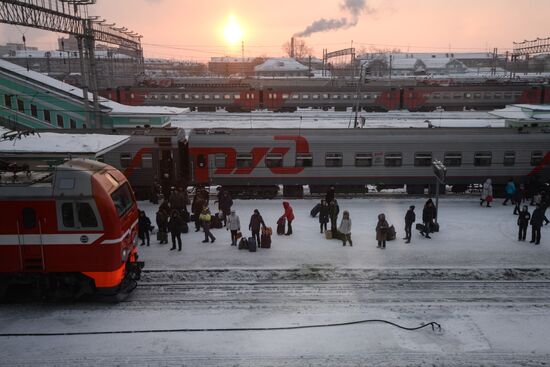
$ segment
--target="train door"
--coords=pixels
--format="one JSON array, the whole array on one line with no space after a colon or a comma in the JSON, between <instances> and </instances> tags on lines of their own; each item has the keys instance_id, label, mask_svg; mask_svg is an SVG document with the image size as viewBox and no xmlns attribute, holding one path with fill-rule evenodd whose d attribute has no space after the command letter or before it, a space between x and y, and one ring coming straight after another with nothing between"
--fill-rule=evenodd
<instances>
[{"instance_id":1,"label":"train door","mask_svg":"<svg viewBox=\"0 0 550 367\"><path fill-rule=\"evenodd\" d=\"M42 230L42 223L35 208L29 207L25 207L20 212L17 219L20 265L22 271L36 271L45 270L44 249Z\"/></svg>"},{"instance_id":2,"label":"train door","mask_svg":"<svg viewBox=\"0 0 550 367\"><path fill-rule=\"evenodd\" d=\"M171 186L175 185L174 162L171 149L160 149L158 160L159 158L158 166L160 181L162 187L162 191L165 198L166 198L169 192Z\"/></svg>"}]
</instances>

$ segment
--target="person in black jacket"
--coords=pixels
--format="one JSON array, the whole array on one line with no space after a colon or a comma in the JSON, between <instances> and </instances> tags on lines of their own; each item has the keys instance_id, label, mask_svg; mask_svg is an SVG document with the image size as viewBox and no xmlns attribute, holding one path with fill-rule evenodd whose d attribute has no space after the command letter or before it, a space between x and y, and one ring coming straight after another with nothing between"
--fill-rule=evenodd
<instances>
[{"instance_id":1,"label":"person in black jacket","mask_svg":"<svg viewBox=\"0 0 550 367\"><path fill-rule=\"evenodd\" d=\"M430 198L426 203L423 210L422 216L422 220L425 226L424 231L419 232L427 238L431 238L429 235L431 232L433 221L434 220L436 216L436 212L435 207L432 200Z\"/></svg>"},{"instance_id":2,"label":"person in black jacket","mask_svg":"<svg viewBox=\"0 0 550 367\"><path fill-rule=\"evenodd\" d=\"M405 236L406 243L410 243L411 239L412 224L414 223L416 219L415 212L414 213L415 205L411 205L405 216L405 226L406 238Z\"/></svg>"},{"instance_id":3,"label":"person in black jacket","mask_svg":"<svg viewBox=\"0 0 550 367\"><path fill-rule=\"evenodd\" d=\"M223 218L224 228L227 224L227 217L230 215L233 202L232 198L228 190L222 190L220 195L219 198L218 203L220 212L223 213Z\"/></svg>"},{"instance_id":4,"label":"person in black jacket","mask_svg":"<svg viewBox=\"0 0 550 367\"><path fill-rule=\"evenodd\" d=\"M178 243L178 251L182 251L182 245L181 234L183 229L184 223L183 219L178 211L174 210L171 215L170 221L168 226L170 231L172 240L172 244L171 251L176 249L176 239Z\"/></svg>"},{"instance_id":5,"label":"person in black jacket","mask_svg":"<svg viewBox=\"0 0 550 367\"><path fill-rule=\"evenodd\" d=\"M326 203L329 204L335 199L335 188L334 186L330 186L326 194L325 199Z\"/></svg>"},{"instance_id":6,"label":"person in black jacket","mask_svg":"<svg viewBox=\"0 0 550 367\"><path fill-rule=\"evenodd\" d=\"M265 222L264 221L258 209L255 209L253 214L251 217L249 225L249 229L252 233L252 237L256 237L257 244L260 244L260 228L266 228Z\"/></svg>"},{"instance_id":7,"label":"person in black jacket","mask_svg":"<svg viewBox=\"0 0 550 367\"><path fill-rule=\"evenodd\" d=\"M527 230L531 216L528 210L528 206L524 205L522 209L518 214L518 218L517 223L519 227L518 240L519 241L525 241L526 237Z\"/></svg>"},{"instance_id":8,"label":"person in black jacket","mask_svg":"<svg viewBox=\"0 0 550 367\"><path fill-rule=\"evenodd\" d=\"M337 232L337 225L339 210L339 206L336 199L331 202L329 202L329 214L331 225L331 230L334 237L335 232L336 234Z\"/></svg>"},{"instance_id":9,"label":"person in black jacket","mask_svg":"<svg viewBox=\"0 0 550 367\"><path fill-rule=\"evenodd\" d=\"M156 214L156 222L158 229L159 233L166 233L166 235L164 235L164 240L162 240L163 236L159 237L161 238L160 244L167 243L168 243L167 237L168 229L168 213L164 211L165 210L159 208L159 209Z\"/></svg>"},{"instance_id":10,"label":"person in black jacket","mask_svg":"<svg viewBox=\"0 0 550 367\"><path fill-rule=\"evenodd\" d=\"M328 204L325 200L321 200L321 206L319 212L320 233L325 233L323 232L327 230L327 224L329 221L329 208Z\"/></svg>"},{"instance_id":11,"label":"person in black jacket","mask_svg":"<svg viewBox=\"0 0 550 367\"><path fill-rule=\"evenodd\" d=\"M537 245L541 244L540 243L541 237L541 228L543 224L544 218L544 213L541 207L541 205L537 205L536 209L534 210L532 214L530 223L532 227L532 238L530 242L530 243L534 243Z\"/></svg>"},{"instance_id":12,"label":"person in black jacket","mask_svg":"<svg viewBox=\"0 0 550 367\"><path fill-rule=\"evenodd\" d=\"M150 246L150 239L149 232L151 228L151 221L146 215L144 211L140 211L139 213L138 226L138 235L142 242L141 241L141 246L145 245L145 238L147 241L147 246Z\"/></svg>"}]
</instances>

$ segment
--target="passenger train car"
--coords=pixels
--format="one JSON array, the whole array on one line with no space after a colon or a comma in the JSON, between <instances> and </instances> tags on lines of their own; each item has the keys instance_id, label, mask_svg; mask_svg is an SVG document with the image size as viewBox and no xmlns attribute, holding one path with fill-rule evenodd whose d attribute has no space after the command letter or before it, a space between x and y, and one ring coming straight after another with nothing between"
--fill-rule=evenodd
<instances>
[{"instance_id":1,"label":"passenger train car","mask_svg":"<svg viewBox=\"0 0 550 367\"><path fill-rule=\"evenodd\" d=\"M29 285L40 291L44 297L78 297L84 295L97 294L112 297L122 297L135 288L143 263L139 262L135 243L137 232L138 210L130 185L123 174L109 165L89 160L71 160L59 166L52 173L17 173L3 176L0 185L0 206L4 214L0 224L0 296L13 285Z\"/></svg>"},{"instance_id":2,"label":"passenger train car","mask_svg":"<svg viewBox=\"0 0 550 367\"><path fill-rule=\"evenodd\" d=\"M187 85L177 88L153 88L149 87L125 88L102 91L103 96L121 103L131 105L162 105L188 108L199 111L214 111L222 109L232 112L248 112L256 110L267 110L279 112L292 112L300 108L334 109L338 111L344 111L349 108L357 108L366 111L386 111L399 109L413 111L430 111L440 108L447 110L461 110L465 109L488 110L503 108L507 105L520 103L537 104L550 103L550 92L548 84L540 83L502 83L435 85L421 84L400 86L396 81L395 84L375 85L363 85L359 88L355 85L274 85L270 86L238 84L210 85Z\"/></svg>"}]
</instances>

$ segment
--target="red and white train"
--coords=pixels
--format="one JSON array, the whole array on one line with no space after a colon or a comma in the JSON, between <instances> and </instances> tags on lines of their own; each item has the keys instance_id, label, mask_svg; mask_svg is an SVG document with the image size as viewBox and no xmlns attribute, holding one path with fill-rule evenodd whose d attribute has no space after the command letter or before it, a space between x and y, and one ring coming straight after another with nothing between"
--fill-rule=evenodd
<instances>
[{"instance_id":1,"label":"red and white train","mask_svg":"<svg viewBox=\"0 0 550 367\"><path fill-rule=\"evenodd\" d=\"M24 173L4 175L0 184L0 205L3 214L0 223L0 297L14 285L30 285L39 290L41 295L58 298L77 297L84 295L103 295L119 299L135 288L143 263L139 262L136 246L138 211L134 195L126 177L112 166L89 160L70 160L50 173Z\"/></svg>"}]
</instances>

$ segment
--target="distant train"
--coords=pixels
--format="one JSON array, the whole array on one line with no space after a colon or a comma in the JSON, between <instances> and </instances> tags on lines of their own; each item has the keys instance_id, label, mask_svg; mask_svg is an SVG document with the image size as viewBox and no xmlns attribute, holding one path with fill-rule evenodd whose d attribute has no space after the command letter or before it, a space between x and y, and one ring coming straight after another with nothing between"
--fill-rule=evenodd
<instances>
[{"instance_id":1,"label":"distant train","mask_svg":"<svg viewBox=\"0 0 550 367\"><path fill-rule=\"evenodd\" d=\"M190 130L187 135L179 128L151 128L147 129L118 129L115 133L131 135L129 142L112 150L101 157L103 161L118 168L125 173L139 197L148 197L155 181L163 186L221 185L240 197L275 197L282 186L284 195L301 197L304 185L308 185L311 192L324 192L329 185L336 185L339 192L367 192L367 184L382 187L405 187L410 194L424 193L425 188L435 188L432 167L432 160L440 160L447 168L447 183L457 192L465 191L469 184L481 183L490 176L497 190L502 189L509 178L522 182L547 182L550 177L550 133L543 128L514 129L508 128L431 128L363 129L235 129L227 128L205 129L198 128Z\"/></svg>"},{"instance_id":2,"label":"distant train","mask_svg":"<svg viewBox=\"0 0 550 367\"><path fill-rule=\"evenodd\" d=\"M143 263L139 262L136 246L138 211L132 190L125 176L115 168L99 162L84 160L70 160L49 173L12 173L2 175L0 185L0 205L3 215L0 225L0 297L14 285L30 285L44 297L61 298L73 298L85 295L103 295L117 300L135 288Z\"/></svg>"},{"instance_id":3,"label":"distant train","mask_svg":"<svg viewBox=\"0 0 550 367\"><path fill-rule=\"evenodd\" d=\"M550 104L550 88L547 83L523 83L511 82L439 85L431 85L423 83L407 86L387 85L362 85L359 89L356 85L310 84L275 84L271 85L266 80L265 85L241 83L233 84L192 84L168 88L152 87L121 88L102 91L102 96L127 105L169 106L189 108L198 111L214 111L222 109L231 112L248 112L256 110L267 110L279 112L293 112L300 108L332 109L339 111L357 108L368 112L373 111L405 110L414 111L432 111L439 108L456 111L465 109L486 110L499 109L511 104Z\"/></svg>"}]
</instances>

